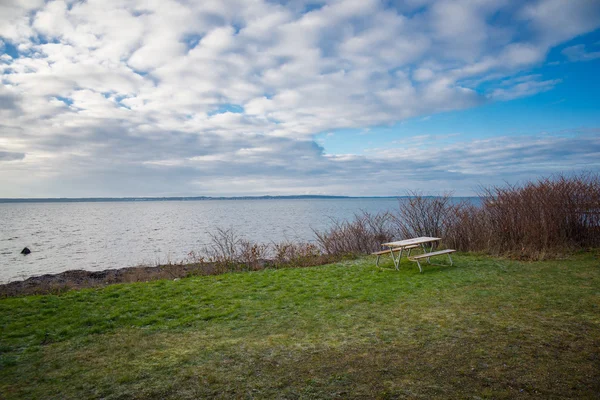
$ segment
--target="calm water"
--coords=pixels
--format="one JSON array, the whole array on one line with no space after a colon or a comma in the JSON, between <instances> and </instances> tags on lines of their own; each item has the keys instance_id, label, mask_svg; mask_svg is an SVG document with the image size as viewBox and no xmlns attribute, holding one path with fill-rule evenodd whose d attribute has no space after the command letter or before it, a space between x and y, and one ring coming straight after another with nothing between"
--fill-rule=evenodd
<instances>
[{"instance_id":1,"label":"calm water","mask_svg":"<svg viewBox=\"0 0 600 400\"><path fill-rule=\"evenodd\" d=\"M312 229L323 230L329 226L331 218L348 219L361 210L376 212L396 209L397 199L321 199L281 200L233 200L142 202L12 203L0 203L0 283L48 273L57 273L72 269L99 270L160 262L184 260L190 251L201 249L211 241L208 234L218 227L232 228L246 239L266 243L288 239L307 241L315 239ZM33 251L25 257L19 253L26 245Z\"/></svg>"}]
</instances>

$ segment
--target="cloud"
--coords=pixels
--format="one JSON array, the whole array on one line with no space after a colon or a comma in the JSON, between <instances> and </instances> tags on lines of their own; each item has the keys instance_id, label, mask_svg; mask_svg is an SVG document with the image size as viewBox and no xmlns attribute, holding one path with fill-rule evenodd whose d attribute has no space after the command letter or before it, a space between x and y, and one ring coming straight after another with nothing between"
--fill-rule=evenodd
<instances>
[{"instance_id":1,"label":"cloud","mask_svg":"<svg viewBox=\"0 0 600 400\"><path fill-rule=\"evenodd\" d=\"M374 0L291 1L237 0L199 2L118 0L59 1L10 0L0 4L0 41L14 53L1 55L0 116L0 145L11 153L28 155L0 172L0 184L23 181L23 192L0 192L0 196L38 195L148 195L168 193L199 194L221 190L239 194L249 191L292 192L298 188L344 192L358 175L378 177L382 170L399 171L397 163L381 161L379 155L332 157L314 141L315 135L340 129L364 129L446 111L465 109L498 100L505 101L550 90L561 80L522 75L543 63L551 47L600 27L600 7L596 1L483 1L463 0L382 2ZM427 179L434 179L439 166L413 161L417 168L432 168ZM583 57L577 45L563 50L568 57ZM243 183L245 178L255 181L253 188ZM233 182L223 186L223 177Z\"/></svg>"},{"instance_id":2,"label":"cloud","mask_svg":"<svg viewBox=\"0 0 600 400\"><path fill-rule=\"evenodd\" d=\"M531 96L540 93L548 91L555 87L556 85L561 83L561 79L547 80L539 80L538 77L532 76L529 76L518 79L512 79L506 82L512 83L507 87L499 88L492 91L491 96L492 99L505 101L523 97Z\"/></svg>"},{"instance_id":3,"label":"cloud","mask_svg":"<svg viewBox=\"0 0 600 400\"><path fill-rule=\"evenodd\" d=\"M0 86L0 112L3 110L16 111L21 109L19 105L20 101L20 96Z\"/></svg>"},{"instance_id":4,"label":"cloud","mask_svg":"<svg viewBox=\"0 0 600 400\"><path fill-rule=\"evenodd\" d=\"M524 6L520 13L520 17L527 21L532 25L536 39L541 43L548 45L555 45L562 42L567 38L571 38L593 30L597 28L600 17L600 5L597 0L574 0L566 2L562 0L544 0L531 2Z\"/></svg>"},{"instance_id":5,"label":"cloud","mask_svg":"<svg viewBox=\"0 0 600 400\"><path fill-rule=\"evenodd\" d=\"M12 152L0 151L0 162L7 161L21 160L25 157L25 153L18 153Z\"/></svg>"},{"instance_id":6,"label":"cloud","mask_svg":"<svg viewBox=\"0 0 600 400\"><path fill-rule=\"evenodd\" d=\"M600 51L587 51L585 45L577 45L571 46L566 48L562 50L562 54L566 56L570 61L589 61L600 58Z\"/></svg>"}]
</instances>

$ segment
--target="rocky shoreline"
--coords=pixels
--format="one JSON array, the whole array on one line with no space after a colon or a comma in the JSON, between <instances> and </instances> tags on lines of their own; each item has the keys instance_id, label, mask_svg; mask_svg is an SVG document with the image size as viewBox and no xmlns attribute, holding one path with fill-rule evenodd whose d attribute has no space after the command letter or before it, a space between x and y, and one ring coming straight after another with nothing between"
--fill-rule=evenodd
<instances>
[{"instance_id":1,"label":"rocky shoreline","mask_svg":"<svg viewBox=\"0 0 600 400\"><path fill-rule=\"evenodd\" d=\"M71 270L55 274L46 274L4 284L0 284L0 298L20 296L48 294L59 294L71 290L100 287L120 283L145 282L166 279L178 279L192 276L205 275L216 275L231 272L257 271L269 268L300 268L321 265L342 260L342 255L304 254L297 254L296 256L278 260L257 258L247 262L228 260L224 261L166 264L167 265L127 267L116 269L108 269L100 271Z\"/></svg>"},{"instance_id":2,"label":"rocky shoreline","mask_svg":"<svg viewBox=\"0 0 600 400\"><path fill-rule=\"evenodd\" d=\"M69 290L99 287L117 283L142 282L164 279L175 279L195 275L213 275L225 272L222 267L209 263L198 263L194 264L174 264L155 266L148 266L128 267L116 269L110 269L99 271L71 270L56 274L47 274L28 278L22 281L16 281L0 285L0 297L8 297L39 294L58 294Z\"/></svg>"}]
</instances>

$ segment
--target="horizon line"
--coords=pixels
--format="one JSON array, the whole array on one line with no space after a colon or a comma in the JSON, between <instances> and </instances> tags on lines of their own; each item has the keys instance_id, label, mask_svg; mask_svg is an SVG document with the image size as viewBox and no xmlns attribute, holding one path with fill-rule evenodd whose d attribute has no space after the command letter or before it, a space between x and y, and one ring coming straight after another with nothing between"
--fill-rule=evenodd
<instances>
[{"instance_id":1,"label":"horizon line","mask_svg":"<svg viewBox=\"0 0 600 400\"><path fill-rule=\"evenodd\" d=\"M104 201L108 202L131 201L183 201L206 200L240 200L283 199L348 199L375 198L384 199L413 197L409 195L364 196L332 195L242 195L238 196L138 196L116 197L52 197L18 198L4 198L0 197L0 203L33 202L100 202ZM478 197L476 196L449 196L458 198L467 197ZM435 195L427 195L423 197L439 197Z\"/></svg>"}]
</instances>

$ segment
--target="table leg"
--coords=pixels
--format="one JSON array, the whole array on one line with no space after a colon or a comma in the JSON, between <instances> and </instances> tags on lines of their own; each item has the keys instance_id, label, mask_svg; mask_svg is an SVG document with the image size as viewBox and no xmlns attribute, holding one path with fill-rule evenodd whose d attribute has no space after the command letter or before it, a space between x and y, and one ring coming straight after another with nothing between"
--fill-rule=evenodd
<instances>
[{"instance_id":1,"label":"table leg","mask_svg":"<svg viewBox=\"0 0 600 400\"><path fill-rule=\"evenodd\" d=\"M434 250L437 244L437 242L431 242L431 245L430 252L434 252ZM430 258L428 258L428 263L430 263Z\"/></svg>"},{"instance_id":2,"label":"table leg","mask_svg":"<svg viewBox=\"0 0 600 400\"><path fill-rule=\"evenodd\" d=\"M429 252L433 252L434 244L434 242L431 242L429 248ZM430 257L429 257L426 259L428 264L430 264Z\"/></svg>"},{"instance_id":3,"label":"table leg","mask_svg":"<svg viewBox=\"0 0 600 400\"><path fill-rule=\"evenodd\" d=\"M395 267L396 270L399 270L399 266L400 260L402 256L403 251L402 247L400 250L399 255L397 259L394 257L394 253L392 247L390 247L390 251Z\"/></svg>"},{"instance_id":4,"label":"table leg","mask_svg":"<svg viewBox=\"0 0 600 400\"><path fill-rule=\"evenodd\" d=\"M433 252L436 242L430 242L429 245L429 249L427 249L427 243L422 243L421 245L425 255L426 253L430 252ZM426 259L427 263L430 263L430 257L429 257Z\"/></svg>"}]
</instances>

